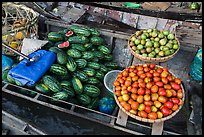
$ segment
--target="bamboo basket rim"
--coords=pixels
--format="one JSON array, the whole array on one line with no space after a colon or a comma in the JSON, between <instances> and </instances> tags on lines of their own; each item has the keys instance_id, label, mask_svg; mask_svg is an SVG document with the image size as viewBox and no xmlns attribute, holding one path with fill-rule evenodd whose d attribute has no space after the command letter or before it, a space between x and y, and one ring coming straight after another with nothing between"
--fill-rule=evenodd
<instances>
[{"instance_id":1,"label":"bamboo basket rim","mask_svg":"<svg viewBox=\"0 0 204 137\"><path fill-rule=\"evenodd\" d=\"M170 115L162 118L161 119L151 120L153 119L143 118L134 114L130 114L132 113L126 111L120 104L118 100L116 95L114 94L114 98L117 104L121 110L129 116L135 119L143 122L154 123L163 122L171 118L177 114L181 109L184 103L185 97L185 93L184 88L182 83L180 84L182 91L183 95L182 102L183 100L183 104L179 106L179 108ZM156 67L163 68L162 66L156 65ZM142 64L133 64L137 66L140 65L144 65ZM170 70L169 72L174 76L175 76ZM115 89L114 88L114 93L115 93ZM143 64L147 64L149 63L145 63ZM123 69L122 72L124 71Z\"/></svg>"},{"instance_id":2,"label":"bamboo basket rim","mask_svg":"<svg viewBox=\"0 0 204 137\"><path fill-rule=\"evenodd\" d=\"M129 45L130 41L130 38L134 36L136 33L135 33L133 34L132 34L128 40L128 46L130 50L131 53L136 57L144 61L151 62L164 62L174 57L180 49L180 43L177 37L176 38L176 33L175 36L176 41L177 40L179 48L172 54L168 56L157 58L155 58L145 57L137 53L132 50L130 44ZM144 30L139 30L142 31Z\"/></svg>"}]
</instances>

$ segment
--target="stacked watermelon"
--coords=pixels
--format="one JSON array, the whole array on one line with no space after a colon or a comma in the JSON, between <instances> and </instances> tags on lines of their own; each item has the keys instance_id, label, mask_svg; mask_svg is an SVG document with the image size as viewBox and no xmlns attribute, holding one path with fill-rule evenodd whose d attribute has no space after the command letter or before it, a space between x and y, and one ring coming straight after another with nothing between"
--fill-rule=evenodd
<instances>
[{"instance_id":1,"label":"stacked watermelon","mask_svg":"<svg viewBox=\"0 0 204 137\"><path fill-rule=\"evenodd\" d=\"M88 108L93 109L97 108L99 101L100 94L104 76L108 71L118 68L117 64L113 61L113 57L110 49L106 45L104 40L101 36L98 30L94 28L82 27L76 25L72 25L67 29L57 32L50 32L48 35L49 44L45 48L57 54L57 58L56 62L52 65L47 73L43 77L35 86L36 91L43 93L52 97L51 101L56 103L60 100L67 101L76 104L84 106Z\"/></svg>"}]
</instances>

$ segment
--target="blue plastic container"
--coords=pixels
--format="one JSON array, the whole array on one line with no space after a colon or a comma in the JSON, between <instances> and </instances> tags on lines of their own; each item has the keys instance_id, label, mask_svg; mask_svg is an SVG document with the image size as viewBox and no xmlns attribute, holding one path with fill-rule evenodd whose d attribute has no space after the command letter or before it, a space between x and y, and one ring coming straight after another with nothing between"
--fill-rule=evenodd
<instances>
[{"instance_id":1,"label":"blue plastic container","mask_svg":"<svg viewBox=\"0 0 204 137\"><path fill-rule=\"evenodd\" d=\"M202 81L202 49L199 49L196 54L193 61L190 66L190 75L192 79L198 81Z\"/></svg>"}]
</instances>

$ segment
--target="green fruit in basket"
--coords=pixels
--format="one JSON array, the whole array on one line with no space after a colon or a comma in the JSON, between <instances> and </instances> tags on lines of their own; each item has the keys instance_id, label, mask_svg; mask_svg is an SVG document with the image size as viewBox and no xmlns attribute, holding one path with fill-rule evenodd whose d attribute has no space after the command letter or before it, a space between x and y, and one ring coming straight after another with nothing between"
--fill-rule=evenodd
<instances>
[{"instance_id":1,"label":"green fruit in basket","mask_svg":"<svg viewBox=\"0 0 204 137\"><path fill-rule=\"evenodd\" d=\"M150 53L149 52L148 57L153 58L154 58L154 54Z\"/></svg>"},{"instance_id":2,"label":"green fruit in basket","mask_svg":"<svg viewBox=\"0 0 204 137\"><path fill-rule=\"evenodd\" d=\"M164 39L164 35L161 31L158 36L158 38L162 39L163 37Z\"/></svg>"},{"instance_id":3,"label":"green fruit in basket","mask_svg":"<svg viewBox=\"0 0 204 137\"><path fill-rule=\"evenodd\" d=\"M135 52L138 54L140 54L140 50L137 49Z\"/></svg>"},{"instance_id":4,"label":"green fruit in basket","mask_svg":"<svg viewBox=\"0 0 204 137\"><path fill-rule=\"evenodd\" d=\"M148 42L146 41L151 41L149 38L144 41Z\"/></svg>"},{"instance_id":5,"label":"green fruit in basket","mask_svg":"<svg viewBox=\"0 0 204 137\"><path fill-rule=\"evenodd\" d=\"M174 48L175 50L179 48L178 44L174 44L173 46L173 50Z\"/></svg>"},{"instance_id":6,"label":"green fruit in basket","mask_svg":"<svg viewBox=\"0 0 204 137\"><path fill-rule=\"evenodd\" d=\"M164 38L159 41L160 45L165 45L167 41L168 40Z\"/></svg>"},{"instance_id":7,"label":"green fruit in basket","mask_svg":"<svg viewBox=\"0 0 204 137\"><path fill-rule=\"evenodd\" d=\"M151 36L155 38L156 36L157 38L157 34L158 35L156 31L153 31L151 35Z\"/></svg>"},{"instance_id":8,"label":"green fruit in basket","mask_svg":"<svg viewBox=\"0 0 204 137\"><path fill-rule=\"evenodd\" d=\"M141 39L145 40L147 37L144 33L141 35Z\"/></svg>"},{"instance_id":9,"label":"green fruit in basket","mask_svg":"<svg viewBox=\"0 0 204 137\"><path fill-rule=\"evenodd\" d=\"M149 33L145 32L142 33L145 34L147 38L149 37Z\"/></svg>"},{"instance_id":10,"label":"green fruit in basket","mask_svg":"<svg viewBox=\"0 0 204 137\"><path fill-rule=\"evenodd\" d=\"M163 33L165 36L169 35L169 31L168 30L164 30Z\"/></svg>"},{"instance_id":11,"label":"green fruit in basket","mask_svg":"<svg viewBox=\"0 0 204 137\"><path fill-rule=\"evenodd\" d=\"M165 50L167 51L164 51L165 56L167 56L171 54L170 50Z\"/></svg>"},{"instance_id":12,"label":"green fruit in basket","mask_svg":"<svg viewBox=\"0 0 204 137\"><path fill-rule=\"evenodd\" d=\"M148 29L147 32L149 33L153 31L152 29Z\"/></svg>"},{"instance_id":13,"label":"green fruit in basket","mask_svg":"<svg viewBox=\"0 0 204 137\"><path fill-rule=\"evenodd\" d=\"M140 35L141 35L142 31L136 31L135 36L136 34L136 37Z\"/></svg>"},{"instance_id":14,"label":"green fruit in basket","mask_svg":"<svg viewBox=\"0 0 204 137\"><path fill-rule=\"evenodd\" d=\"M164 51L159 51L158 55L162 57L164 56Z\"/></svg>"},{"instance_id":15,"label":"green fruit in basket","mask_svg":"<svg viewBox=\"0 0 204 137\"><path fill-rule=\"evenodd\" d=\"M133 37L132 36L130 40L132 41L135 41L136 39L136 37L134 36Z\"/></svg>"},{"instance_id":16,"label":"green fruit in basket","mask_svg":"<svg viewBox=\"0 0 204 137\"><path fill-rule=\"evenodd\" d=\"M146 52L146 49L141 49L143 50L140 50L141 55L142 54Z\"/></svg>"},{"instance_id":17,"label":"green fruit in basket","mask_svg":"<svg viewBox=\"0 0 204 137\"><path fill-rule=\"evenodd\" d=\"M146 50L147 53L149 53L153 50L152 49L151 47L147 47Z\"/></svg>"},{"instance_id":18,"label":"green fruit in basket","mask_svg":"<svg viewBox=\"0 0 204 137\"><path fill-rule=\"evenodd\" d=\"M164 46L160 46L160 48L159 46L160 50L164 51L163 50Z\"/></svg>"},{"instance_id":19,"label":"green fruit in basket","mask_svg":"<svg viewBox=\"0 0 204 137\"><path fill-rule=\"evenodd\" d=\"M168 43L173 44L174 43L173 40L169 40Z\"/></svg>"},{"instance_id":20,"label":"green fruit in basket","mask_svg":"<svg viewBox=\"0 0 204 137\"><path fill-rule=\"evenodd\" d=\"M161 56L157 55L156 54L156 58L161 58Z\"/></svg>"},{"instance_id":21,"label":"green fruit in basket","mask_svg":"<svg viewBox=\"0 0 204 137\"><path fill-rule=\"evenodd\" d=\"M136 45L140 44L140 40L139 39L135 39L135 42L134 40L135 45Z\"/></svg>"},{"instance_id":22,"label":"green fruit in basket","mask_svg":"<svg viewBox=\"0 0 204 137\"><path fill-rule=\"evenodd\" d=\"M154 48L158 48L159 46L159 42L155 41L157 42L154 42Z\"/></svg>"},{"instance_id":23,"label":"green fruit in basket","mask_svg":"<svg viewBox=\"0 0 204 137\"><path fill-rule=\"evenodd\" d=\"M175 38L173 34L170 34L166 37L170 40L173 40Z\"/></svg>"},{"instance_id":24,"label":"green fruit in basket","mask_svg":"<svg viewBox=\"0 0 204 137\"><path fill-rule=\"evenodd\" d=\"M141 40L140 43L140 44L144 45L146 42L145 40Z\"/></svg>"},{"instance_id":25,"label":"green fruit in basket","mask_svg":"<svg viewBox=\"0 0 204 137\"><path fill-rule=\"evenodd\" d=\"M165 51L169 50L169 48L165 46L164 46L162 50Z\"/></svg>"},{"instance_id":26,"label":"green fruit in basket","mask_svg":"<svg viewBox=\"0 0 204 137\"><path fill-rule=\"evenodd\" d=\"M158 54L160 50L160 48L155 48L154 50L156 54Z\"/></svg>"},{"instance_id":27,"label":"green fruit in basket","mask_svg":"<svg viewBox=\"0 0 204 137\"><path fill-rule=\"evenodd\" d=\"M176 51L174 49L170 49L170 53L172 54Z\"/></svg>"},{"instance_id":28,"label":"green fruit in basket","mask_svg":"<svg viewBox=\"0 0 204 137\"><path fill-rule=\"evenodd\" d=\"M168 42L165 46L169 48L170 49L172 49L173 45L172 44Z\"/></svg>"},{"instance_id":29,"label":"green fruit in basket","mask_svg":"<svg viewBox=\"0 0 204 137\"><path fill-rule=\"evenodd\" d=\"M143 49L143 45L139 44L137 47L138 51L139 50Z\"/></svg>"},{"instance_id":30,"label":"green fruit in basket","mask_svg":"<svg viewBox=\"0 0 204 137\"><path fill-rule=\"evenodd\" d=\"M178 44L177 40L174 39L172 44Z\"/></svg>"},{"instance_id":31,"label":"green fruit in basket","mask_svg":"<svg viewBox=\"0 0 204 137\"><path fill-rule=\"evenodd\" d=\"M145 53L143 53L142 56L147 57L147 54Z\"/></svg>"},{"instance_id":32,"label":"green fruit in basket","mask_svg":"<svg viewBox=\"0 0 204 137\"><path fill-rule=\"evenodd\" d=\"M161 38L158 37L154 38L154 41L158 42L160 39Z\"/></svg>"},{"instance_id":33,"label":"green fruit in basket","mask_svg":"<svg viewBox=\"0 0 204 137\"><path fill-rule=\"evenodd\" d=\"M147 47L152 47L152 42L151 41L147 41L145 45Z\"/></svg>"}]
</instances>

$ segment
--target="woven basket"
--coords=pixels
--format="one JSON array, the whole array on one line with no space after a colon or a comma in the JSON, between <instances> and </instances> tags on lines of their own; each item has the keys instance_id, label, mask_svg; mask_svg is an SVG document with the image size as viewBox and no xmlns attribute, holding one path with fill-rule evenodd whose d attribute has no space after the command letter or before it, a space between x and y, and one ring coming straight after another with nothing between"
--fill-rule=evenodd
<instances>
[{"instance_id":1,"label":"woven basket","mask_svg":"<svg viewBox=\"0 0 204 137\"><path fill-rule=\"evenodd\" d=\"M179 47L174 53L168 56L159 58L155 58L145 57L137 53L131 49L130 42L130 38L134 36L136 34L131 35L131 36L128 41L128 46L130 50L130 51L135 57L140 59L141 60L148 62L164 62L172 58L176 55L180 48L180 44L179 40L175 37L176 41L177 40Z\"/></svg>"},{"instance_id":2,"label":"woven basket","mask_svg":"<svg viewBox=\"0 0 204 137\"><path fill-rule=\"evenodd\" d=\"M25 5L21 5L9 2L4 2L2 5L2 41L9 45L13 48L19 51L21 50L21 49L23 38L31 38L35 39L38 38L38 27L37 23L38 19L38 13L34 12L31 8L26 7ZM16 54L10 50L6 49L7 48L2 47L2 53L8 55L15 56Z\"/></svg>"},{"instance_id":3,"label":"woven basket","mask_svg":"<svg viewBox=\"0 0 204 137\"><path fill-rule=\"evenodd\" d=\"M174 116L179 112L183 105L184 104L185 94L183 85L181 83L182 94L183 92L183 99L182 97L183 104L179 106L179 108L170 115L166 117L162 117L164 118L154 120L140 117L141 116L138 116L126 111L120 104L118 100L116 95L114 93L114 97L117 104L121 110L129 116L135 119L143 122L154 123L158 122L162 122L171 118ZM163 67L156 65L156 67L163 68ZM136 64L136 66L141 65L143 64ZM169 71L174 77L175 75Z\"/></svg>"}]
</instances>

